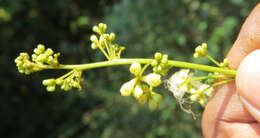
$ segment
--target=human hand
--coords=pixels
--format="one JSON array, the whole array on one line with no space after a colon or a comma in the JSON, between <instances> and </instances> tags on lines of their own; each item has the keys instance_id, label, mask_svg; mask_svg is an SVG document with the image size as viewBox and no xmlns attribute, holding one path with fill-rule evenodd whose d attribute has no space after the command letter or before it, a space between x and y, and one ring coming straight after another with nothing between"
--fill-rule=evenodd
<instances>
[{"instance_id":1,"label":"human hand","mask_svg":"<svg viewBox=\"0 0 260 138\"><path fill-rule=\"evenodd\" d=\"M234 44L232 48L229 52L227 56L229 61L231 69L238 69L236 81L218 87L215 93L209 101L207 105L203 114L202 123L202 128L204 137L207 138L231 137L238 138L253 138L260 137L260 2L254 9L246 20L242 27L238 37Z\"/></svg>"}]
</instances>

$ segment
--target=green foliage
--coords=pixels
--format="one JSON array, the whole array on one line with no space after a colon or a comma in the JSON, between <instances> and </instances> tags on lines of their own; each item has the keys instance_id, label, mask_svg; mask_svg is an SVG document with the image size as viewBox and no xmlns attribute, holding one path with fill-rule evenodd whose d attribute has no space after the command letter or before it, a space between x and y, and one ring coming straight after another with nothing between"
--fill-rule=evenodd
<instances>
[{"instance_id":1,"label":"green foliage","mask_svg":"<svg viewBox=\"0 0 260 138\"><path fill-rule=\"evenodd\" d=\"M251 1L239 0L221 0L217 1L189 0L123 0L115 2L95 1L73 0L0 0L0 30L0 40L1 49L0 54L1 74L1 94L0 98L1 126L0 130L2 137L98 137L106 138L133 137L146 137L150 138L157 137L201 137L200 120L193 120L191 116L183 113L169 92L157 89L165 98L156 111L151 112L147 107L134 102L134 99L120 97L119 86L130 78L122 71L118 71L114 68L89 71L85 75L89 78L82 83L83 91L70 93L66 92L46 93L45 89L39 82L46 76L50 75L49 71L45 71L43 75L35 74L29 77L19 76L13 61L20 51L32 51L36 44L42 43L64 54L60 58L61 62L72 63L84 63L103 59L100 53L93 55L90 47L89 34L91 30L91 26L102 20L111 26L111 30L116 31L119 44L123 44L128 48L128 53L122 53L129 57L147 57L159 50L169 55L169 59L187 60L191 57L194 47L207 39L210 55L218 58L223 57L234 41L243 21L255 4ZM61 76L58 72L56 76Z\"/></svg>"}]
</instances>

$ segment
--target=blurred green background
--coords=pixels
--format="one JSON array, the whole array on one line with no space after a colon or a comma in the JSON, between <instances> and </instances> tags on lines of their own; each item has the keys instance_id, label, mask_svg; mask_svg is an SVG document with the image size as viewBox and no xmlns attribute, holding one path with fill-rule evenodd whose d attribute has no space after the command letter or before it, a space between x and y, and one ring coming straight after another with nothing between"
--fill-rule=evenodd
<instances>
[{"instance_id":1,"label":"blurred green background","mask_svg":"<svg viewBox=\"0 0 260 138\"><path fill-rule=\"evenodd\" d=\"M122 83L130 79L131 75L125 73L129 66L97 69L84 72L83 90L79 92L75 90L67 92L59 91L52 93L47 93L41 82L45 78L58 77L67 71L44 71L27 76L18 73L13 60L22 52L26 51L31 54L36 45L41 43L62 53L60 63L75 64L105 60L101 53L91 50L89 38L92 26L104 21L109 27L109 31L116 32L118 44L127 46L127 50L123 53L123 57L152 57L154 52L159 51L168 54L170 59L174 59L204 63L208 63L207 59L198 61L191 59L193 50L197 45L205 41L209 44L209 52L214 57L221 60L233 43L245 18L256 4L254 0L150 0L31 0L0 0L0 51L1 77L0 90L0 137L36 138L40 137L59 138L80 137L97 138L165 138L169 137L180 138L195 138L202 137L201 131L200 120L193 120L192 116L182 111L170 92L163 88L155 90L165 96L157 111L150 111L147 105L140 105L133 98L120 96L119 90ZM201 112L202 108L196 108L195 112Z\"/></svg>"}]
</instances>

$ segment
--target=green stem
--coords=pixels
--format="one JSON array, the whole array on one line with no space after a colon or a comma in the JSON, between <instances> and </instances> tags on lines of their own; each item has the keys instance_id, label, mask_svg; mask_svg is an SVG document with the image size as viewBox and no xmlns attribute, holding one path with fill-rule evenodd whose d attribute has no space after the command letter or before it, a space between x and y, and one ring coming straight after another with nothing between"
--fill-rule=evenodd
<instances>
[{"instance_id":1,"label":"green stem","mask_svg":"<svg viewBox=\"0 0 260 138\"><path fill-rule=\"evenodd\" d=\"M132 64L133 62L137 62L141 64L151 64L151 62L155 59L136 58L132 58L134 59L115 59L108 61L104 61L93 63L84 64L74 65L66 65L60 64L60 65L56 67L45 65L38 65L43 69L77 69L84 70L96 68L112 66L124 65L128 64ZM234 70L229 69L225 69L217 67L209 66L205 65L197 64L186 62L172 60L168 60L168 65L175 67L186 68L191 69L195 69L210 72L217 72L230 75L232 76L236 76L236 71Z\"/></svg>"},{"instance_id":2,"label":"green stem","mask_svg":"<svg viewBox=\"0 0 260 138\"><path fill-rule=\"evenodd\" d=\"M220 67L220 64L210 56L208 55L207 54L207 58L215 64Z\"/></svg>"}]
</instances>

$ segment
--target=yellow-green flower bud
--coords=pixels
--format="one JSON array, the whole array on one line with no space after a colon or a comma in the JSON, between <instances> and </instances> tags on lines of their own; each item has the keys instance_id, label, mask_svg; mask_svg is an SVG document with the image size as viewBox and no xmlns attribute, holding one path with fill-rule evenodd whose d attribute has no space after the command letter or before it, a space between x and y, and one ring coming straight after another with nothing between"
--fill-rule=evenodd
<instances>
[{"instance_id":1,"label":"yellow-green flower bud","mask_svg":"<svg viewBox=\"0 0 260 138\"><path fill-rule=\"evenodd\" d=\"M135 89L134 90L133 96L137 99L139 99L143 94L143 90L141 86L140 85L136 85Z\"/></svg>"},{"instance_id":2,"label":"yellow-green flower bud","mask_svg":"<svg viewBox=\"0 0 260 138\"><path fill-rule=\"evenodd\" d=\"M92 49L97 49L98 47L99 46L95 43L92 43L91 46Z\"/></svg>"},{"instance_id":3,"label":"yellow-green flower bud","mask_svg":"<svg viewBox=\"0 0 260 138\"><path fill-rule=\"evenodd\" d=\"M44 52L40 50L36 48L35 47L34 52L37 56L38 55L42 54Z\"/></svg>"},{"instance_id":4,"label":"yellow-green flower bud","mask_svg":"<svg viewBox=\"0 0 260 138\"><path fill-rule=\"evenodd\" d=\"M54 51L52 49L48 48L45 52L46 57L47 56L50 56L54 54Z\"/></svg>"},{"instance_id":5,"label":"yellow-green flower bud","mask_svg":"<svg viewBox=\"0 0 260 138\"><path fill-rule=\"evenodd\" d=\"M203 98L199 100L199 103L203 106L205 106L207 101L205 100L207 99Z\"/></svg>"},{"instance_id":6,"label":"yellow-green flower bud","mask_svg":"<svg viewBox=\"0 0 260 138\"><path fill-rule=\"evenodd\" d=\"M61 79L57 79L56 82L57 85L60 85L65 81Z\"/></svg>"},{"instance_id":7,"label":"yellow-green flower bud","mask_svg":"<svg viewBox=\"0 0 260 138\"><path fill-rule=\"evenodd\" d=\"M133 62L130 67L130 69L129 69L131 73L137 76L141 71L142 69L140 63L134 62Z\"/></svg>"},{"instance_id":8,"label":"yellow-green flower bud","mask_svg":"<svg viewBox=\"0 0 260 138\"><path fill-rule=\"evenodd\" d=\"M48 80L43 80L42 84L45 86L55 85L56 83L55 79L46 79Z\"/></svg>"},{"instance_id":9,"label":"yellow-green flower bud","mask_svg":"<svg viewBox=\"0 0 260 138\"><path fill-rule=\"evenodd\" d=\"M103 23L99 23L98 27L99 27L101 34L105 33L107 28L107 25Z\"/></svg>"},{"instance_id":10,"label":"yellow-green flower bud","mask_svg":"<svg viewBox=\"0 0 260 138\"><path fill-rule=\"evenodd\" d=\"M93 31L99 34L101 34L100 29L96 26L94 26L93 29Z\"/></svg>"},{"instance_id":11,"label":"yellow-green flower bud","mask_svg":"<svg viewBox=\"0 0 260 138\"><path fill-rule=\"evenodd\" d=\"M162 54L158 52L156 53L155 53L154 57L156 58L154 59L160 60L162 58Z\"/></svg>"},{"instance_id":12,"label":"yellow-green flower bud","mask_svg":"<svg viewBox=\"0 0 260 138\"><path fill-rule=\"evenodd\" d=\"M162 83L161 79L161 75L155 73L151 73L149 74L143 78L143 82L144 81L148 84L153 87L157 87L158 86Z\"/></svg>"},{"instance_id":13,"label":"yellow-green flower bud","mask_svg":"<svg viewBox=\"0 0 260 138\"><path fill-rule=\"evenodd\" d=\"M207 43L202 43L201 47L202 47L203 50L207 50Z\"/></svg>"},{"instance_id":14,"label":"yellow-green flower bud","mask_svg":"<svg viewBox=\"0 0 260 138\"><path fill-rule=\"evenodd\" d=\"M48 92L54 92L55 90L55 85L53 86L47 86L46 89Z\"/></svg>"},{"instance_id":15,"label":"yellow-green flower bud","mask_svg":"<svg viewBox=\"0 0 260 138\"><path fill-rule=\"evenodd\" d=\"M151 63L151 64L153 67L158 65L158 61L157 60L153 60Z\"/></svg>"},{"instance_id":16,"label":"yellow-green flower bud","mask_svg":"<svg viewBox=\"0 0 260 138\"><path fill-rule=\"evenodd\" d=\"M90 40L94 43L98 43L98 39L96 35L91 35Z\"/></svg>"},{"instance_id":17,"label":"yellow-green flower bud","mask_svg":"<svg viewBox=\"0 0 260 138\"><path fill-rule=\"evenodd\" d=\"M41 44L38 44L37 49L41 50L39 51L44 51L45 50L45 46Z\"/></svg>"},{"instance_id":18,"label":"yellow-green flower bud","mask_svg":"<svg viewBox=\"0 0 260 138\"><path fill-rule=\"evenodd\" d=\"M197 94L193 94L190 96L190 100L193 102L197 101L199 97L199 95Z\"/></svg>"},{"instance_id":19,"label":"yellow-green flower bud","mask_svg":"<svg viewBox=\"0 0 260 138\"><path fill-rule=\"evenodd\" d=\"M115 34L114 33L110 33L109 38L110 41L114 41L115 39Z\"/></svg>"},{"instance_id":20,"label":"yellow-green flower bud","mask_svg":"<svg viewBox=\"0 0 260 138\"><path fill-rule=\"evenodd\" d=\"M121 86L120 92L122 96L130 96L134 88L135 83L135 79L131 80L125 83Z\"/></svg>"}]
</instances>

